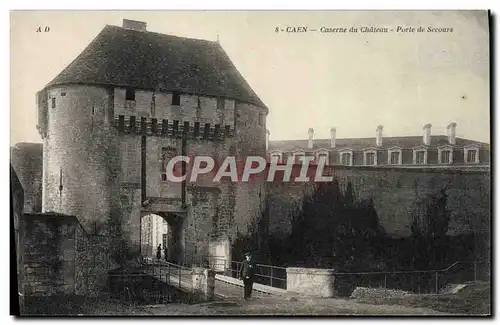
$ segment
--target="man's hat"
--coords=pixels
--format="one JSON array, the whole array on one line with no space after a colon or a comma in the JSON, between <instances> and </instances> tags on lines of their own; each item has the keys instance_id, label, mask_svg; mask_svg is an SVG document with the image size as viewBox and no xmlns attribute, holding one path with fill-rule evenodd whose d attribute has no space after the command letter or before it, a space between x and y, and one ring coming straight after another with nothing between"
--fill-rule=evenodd
<instances>
[{"instance_id":1,"label":"man's hat","mask_svg":"<svg viewBox=\"0 0 500 325\"><path fill-rule=\"evenodd\" d=\"M252 255L251 252L247 252L246 251L245 256L251 256Z\"/></svg>"}]
</instances>

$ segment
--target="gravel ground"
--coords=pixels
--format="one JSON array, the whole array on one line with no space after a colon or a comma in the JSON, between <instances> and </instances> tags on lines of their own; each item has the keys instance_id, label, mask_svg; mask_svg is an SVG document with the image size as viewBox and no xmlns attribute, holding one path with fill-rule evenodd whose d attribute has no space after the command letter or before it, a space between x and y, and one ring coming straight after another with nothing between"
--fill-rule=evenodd
<instances>
[{"instance_id":1,"label":"gravel ground","mask_svg":"<svg viewBox=\"0 0 500 325\"><path fill-rule=\"evenodd\" d=\"M250 301L245 301L240 298L228 299L221 301L193 305L179 304L174 304L143 306L136 307L121 305L105 304L101 303L100 306L93 311L89 311L88 315L123 315L146 316L164 316L168 315L175 316L213 316L222 315L226 316L249 315L279 315L283 316L292 315L303 316L326 315L409 315L446 315L446 313L441 313L430 309L422 308L413 308L398 306L379 305L359 303L353 300L333 299L285 299L277 297L262 297L255 297Z\"/></svg>"}]
</instances>

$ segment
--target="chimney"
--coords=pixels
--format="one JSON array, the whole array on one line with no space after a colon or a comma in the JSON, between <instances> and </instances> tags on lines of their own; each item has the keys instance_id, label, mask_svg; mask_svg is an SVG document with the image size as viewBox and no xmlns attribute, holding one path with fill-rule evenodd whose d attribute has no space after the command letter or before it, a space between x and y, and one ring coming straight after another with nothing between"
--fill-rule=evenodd
<instances>
[{"instance_id":1,"label":"chimney","mask_svg":"<svg viewBox=\"0 0 500 325\"><path fill-rule=\"evenodd\" d=\"M425 124L423 128L423 143L426 145L430 145L431 141L431 129L432 125L430 124Z\"/></svg>"},{"instance_id":2,"label":"chimney","mask_svg":"<svg viewBox=\"0 0 500 325\"><path fill-rule=\"evenodd\" d=\"M269 150L269 144L270 132L267 128L266 130L266 151Z\"/></svg>"},{"instance_id":3,"label":"chimney","mask_svg":"<svg viewBox=\"0 0 500 325\"><path fill-rule=\"evenodd\" d=\"M383 127L384 126L380 125L377 127L376 134L376 146L378 147L382 147L382 141Z\"/></svg>"},{"instance_id":4,"label":"chimney","mask_svg":"<svg viewBox=\"0 0 500 325\"><path fill-rule=\"evenodd\" d=\"M332 128L330 129L330 133L331 139L330 137L331 148L335 148L336 146L336 128Z\"/></svg>"},{"instance_id":5,"label":"chimney","mask_svg":"<svg viewBox=\"0 0 500 325\"><path fill-rule=\"evenodd\" d=\"M447 126L447 132L448 140L449 144L455 145L456 141L456 127L457 125L454 121Z\"/></svg>"},{"instance_id":6,"label":"chimney","mask_svg":"<svg viewBox=\"0 0 500 325\"><path fill-rule=\"evenodd\" d=\"M313 128L309 128L308 132L309 138L308 144L308 148L311 149L313 148L313 142L314 130Z\"/></svg>"},{"instance_id":7,"label":"chimney","mask_svg":"<svg viewBox=\"0 0 500 325\"><path fill-rule=\"evenodd\" d=\"M137 21L133 20L123 19L122 27L126 29L129 29L139 31L143 31L143 32L147 31L147 23L145 22Z\"/></svg>"}]
</instances>

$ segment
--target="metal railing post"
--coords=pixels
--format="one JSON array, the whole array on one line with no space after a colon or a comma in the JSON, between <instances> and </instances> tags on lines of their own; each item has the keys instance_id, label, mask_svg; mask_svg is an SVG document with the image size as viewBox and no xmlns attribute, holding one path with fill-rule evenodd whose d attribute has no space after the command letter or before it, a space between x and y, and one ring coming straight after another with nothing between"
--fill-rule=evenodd
<instances>
[{"instance_id":1,"label":"metal railing post","mask_svg":"<svg viewBox=\"0 0 500 325\"><path fill-rule=\"evenodd\" d=\"M385 296L387 299L387 274L384 274L384 286Z\"/></svg>"},{"instance_id":2,"label":"metal railing post","mask_svg":"<svg viewBox=\"0 0 500 325\"><path fill-rule=\"evenodd\" d=\"M474 271L474 282L478 281L477 280L477 273L476 262L473 263Z\"/></svg>"},{"instance_id":3,"label":"metal railing post","mask_svg":"<svg viewBox=\"0 0 500 325\"><path fill-rule=\"evenodd\" d=\"M438 272L435 272L435 284L436 294L438 294Z\"/></svg>"},{"instance_id":4,"label":"metal railing post","mask_svg":"<svg viewBox=\"0 0 500 325\"><path fill-rule=\"evenodd\" d=\"M181 267L179 267L179 290L181 287Z\"/></svg>"},{"instance_id":5,"label":"metal railing post","mask_svg":"<svg viewBox=\"0 0 500 325\"><path fill-rule=\"evenodd\" d=\"M271 268L270 275L270 285L272 288L273 284L273 268L271 265L270 270Z\"/></svg>"}]
</instances>

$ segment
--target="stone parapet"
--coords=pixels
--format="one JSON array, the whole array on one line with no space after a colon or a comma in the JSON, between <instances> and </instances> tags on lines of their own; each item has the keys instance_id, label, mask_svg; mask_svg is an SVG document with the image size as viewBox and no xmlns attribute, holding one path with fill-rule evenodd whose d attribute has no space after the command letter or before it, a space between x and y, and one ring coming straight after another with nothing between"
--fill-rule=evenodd
<instances>
[{"instance_id":1,"label":"stone parapet","mask_svg":"<svg viewBox=\"0 0 500 325\"><path fill-rule=\"evenodd\" d=\"M287 268L287 291L304 295L311 296L329 298L335 296L334 286L335 278L335 270L331 269L300 268L299 268L291 267L293 268Z\"/></svg>"},{"instance_id":2,"label":"stone parapet","mask_svg":"<svg viewBox=\"0 0 500 325\"><path fill-rule=\"evenodd\" d=\"M193 268L192 270L193 292L197 293L202 300L207 301L211 301L214 299L215 291L215 271L210 269L202 268Z\"/></svg>"}]
</instances>

